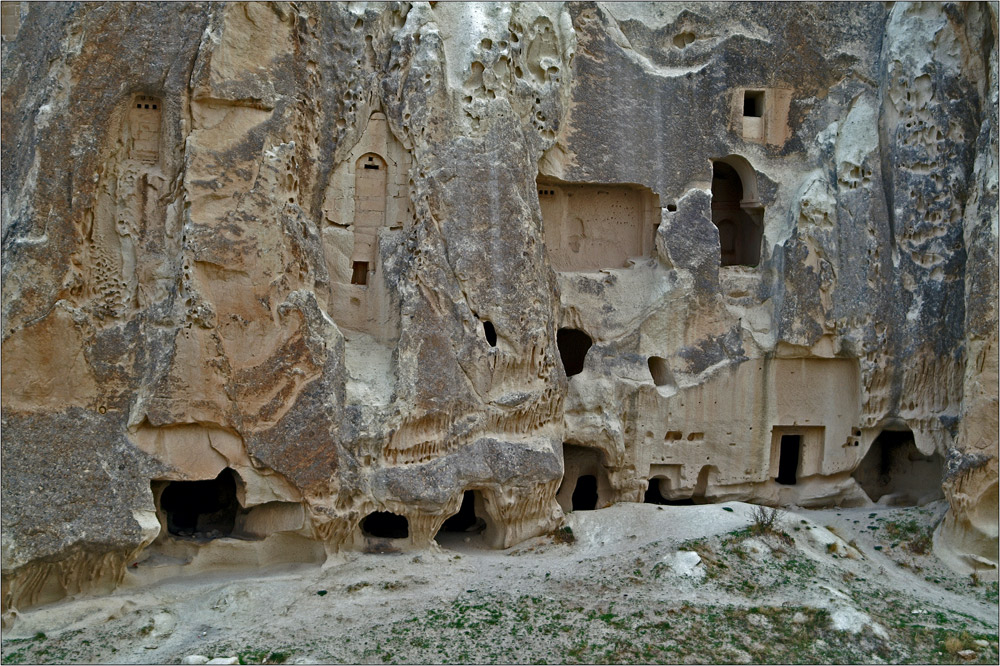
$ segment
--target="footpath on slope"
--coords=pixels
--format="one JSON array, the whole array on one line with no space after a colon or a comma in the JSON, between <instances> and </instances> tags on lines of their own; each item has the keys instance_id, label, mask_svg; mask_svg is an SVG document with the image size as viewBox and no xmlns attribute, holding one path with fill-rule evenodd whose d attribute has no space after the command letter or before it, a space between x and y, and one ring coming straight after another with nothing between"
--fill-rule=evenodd
<instances>
[{"instance_id":1,"label":"footpath on slope","mask_svg":"<svg viewBox=\"0 0 1000 666\"><path fill-rule=\"evenodd\" d=\"M570 513L563 529L504 551L488 550L477 535L443 534L437 550L391 554L345 553L322 565L199 574L116 591L108 596L73 599L20 613L3 638L2 663L180 663L188 657L235 658L238 663L382 663L605 662L744 663L758 662L951 663L997 663L997 584L950 573L929 551L929 535L946 508L942 501L921 508L868 508L782 511L772 530L754 529L762 508L737 502L697 506L617 505L605 509Z\"/></svg>"}]
</instances>

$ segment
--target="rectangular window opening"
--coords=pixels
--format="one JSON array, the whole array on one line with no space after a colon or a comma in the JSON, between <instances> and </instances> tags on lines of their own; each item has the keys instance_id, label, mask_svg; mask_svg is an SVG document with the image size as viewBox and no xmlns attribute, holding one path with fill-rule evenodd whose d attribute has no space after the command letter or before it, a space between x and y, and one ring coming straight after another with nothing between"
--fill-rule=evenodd
<instances>
[{"instance_id":1,"label":"rectangular window opening","mask_svg":"<svg viewBox=\"0 0 1000 666\"><path fill-rule=\"evenodd\" d=\"M744 117L763 117L764 105L764 91L752 91L748 90L744 92L744 106L743 113Z\"/></svg>"},{"instance_id":2,"label":"rectangular window opening","mask_svg":"<svg viewBox=\"0 0 1000 666\"><path fill-rule=\"evenodd\" d=\"M351 282L351 284L358 285L367 285L368 270L369 262L353 262L353 272Z\"/></svg>"},{"instance_id":3,"label":"rectangular window opening","mask_svg":"<svg viewBox=\"0 0 1000 666\"><path fill-rule=\"evenodd\" d=\"M364 164L363 168L365 169L374 170L379 170L379 165L377 164Z\"/></svg>"}]
</instances>

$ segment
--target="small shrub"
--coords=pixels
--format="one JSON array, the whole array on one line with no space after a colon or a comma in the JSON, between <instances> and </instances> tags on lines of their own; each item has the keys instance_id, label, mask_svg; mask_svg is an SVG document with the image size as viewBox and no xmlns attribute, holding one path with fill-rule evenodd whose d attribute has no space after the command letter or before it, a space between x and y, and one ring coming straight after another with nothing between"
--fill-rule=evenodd
<instances>
[{"instance_id":1,"label":"small shrub","mask_svg":"<svg viewBox=\"0 0 1000 666\"><path fill-rule=\"evenodd\" d=\"M927 532L913 538L905 545L906 549L915 554L920 555L926 554L931 550L933 543L933 538L932 533Z\"/></svg>"},{"instance_id":2,"label":"small shrub","mask_svg":"<svg viewBox=\"0 0 1000 666\"><path fill-rule=\"evenodd\" d=\"M751 516L753 522L750 529L755 534L762 536L769 534L778 534L776 527L783 516L783 512L775 508L757 505L752 511Z\"/></svg>"},{"instance_id":3,"label":"small shrub","mask_svg":"<svg viewBox=\"0 0 1000 666\"><path fill-rule=\"evenodd\" d=\"M565 526L555 532L552 539L557 543L562 543L567 544L574 543L576 539L570 526Z\"/></svg>"},{"instance_id":4,"label":"small shrub","mask_svg":"<svg viewBox=\"0 0 1000 666\"><path fill-rule=\"evenodd\" d=\"M947 652L951 654L956 654L964 648L964 643L958 636L948 636L944 642L944 647Z\"/></svg>"},{"instance_id":5,"label":"small shrub","mask_svg":"<svg viewBox=\"0 0 1000 666\"><path fill-rule=\"evenodd\" d=\"M267 650L249 648L242 651L237 655L238 663L242 665L267 663L266 659L268 654Z\"/></svg>"}]
</instances>

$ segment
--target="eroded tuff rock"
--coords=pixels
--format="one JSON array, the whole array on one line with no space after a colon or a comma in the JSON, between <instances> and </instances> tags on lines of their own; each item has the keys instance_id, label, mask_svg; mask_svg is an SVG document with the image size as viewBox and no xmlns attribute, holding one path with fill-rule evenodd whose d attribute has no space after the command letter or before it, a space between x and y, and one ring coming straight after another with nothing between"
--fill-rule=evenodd
<instances>
[{"instance_id":1,"label":"eroded tuff rock","mask_svg":"<svg viewBox=\"0 0 1000 666\"><path fill-rule=\"evenodd\" d=\"M997 562L997 15L988 4L388 4L4 4L3 53L3 606L8 609L197 568L321 560L342 549L431 548L439 529L481 529L486 542L502 548L557 527L565 511L625 501L748 501L806 506L921 501L944 494L952 504L935 542L954 567L995 571Z\"/></svg>"}]
</instances>

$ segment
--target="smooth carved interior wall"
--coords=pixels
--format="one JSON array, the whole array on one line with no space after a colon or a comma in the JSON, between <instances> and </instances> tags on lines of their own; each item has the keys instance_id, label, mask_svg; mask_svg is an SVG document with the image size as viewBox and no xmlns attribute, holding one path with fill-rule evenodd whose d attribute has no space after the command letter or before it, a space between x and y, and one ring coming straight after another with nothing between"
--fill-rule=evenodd
<instances>
[{"instance_id":1,"label":"smooth carved interior wall","mask_svg":"<svg viewBox=\"0 0 1000 666\"><path fill-rule=\"evenodd\" d=\"M400 230L413 219L409 195L410 154L393 135L383 113L373 111L359 139L346 158L334 169L324 200L323 247L330 279L330 290L326 297L338 325L343 328L372 336L381 342L391 342L398 334L398 308L393 295L387 292L379 249L382 242L392 246Z\"/></svg>"},{"instance_id":2,"label":"smooth carved interior wall","mask_svg":"<svg viewBox=\"0 0 1000 666\"><path fill-rule=\"evenodd\" d=\"M352 255L352 264L363 263L374 263L377 247L377 234L379 229L386 225L387 191L386 161L376 153L369 153L359 158L355 165L355 183L354 248ZM352 284L354 279L352 270Z\"/></svg>"},{"instance_id":3,"label":"smooth carved interior wall","mask_svg":"<svg viewBox=\"0 0 1000 666\"><path fill-rule=\"evenodd\" d=\"M589 271L627 267L630 259L651 255L656 228L660 220L659 197L646 188L629 185L601 185L570 183L560 183L539 179L537 186L544 227L544 236L550 262L554 270L562 272Z\"/></svg>"}]
</instances>

